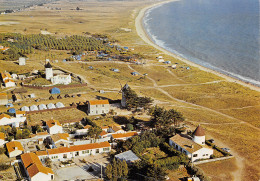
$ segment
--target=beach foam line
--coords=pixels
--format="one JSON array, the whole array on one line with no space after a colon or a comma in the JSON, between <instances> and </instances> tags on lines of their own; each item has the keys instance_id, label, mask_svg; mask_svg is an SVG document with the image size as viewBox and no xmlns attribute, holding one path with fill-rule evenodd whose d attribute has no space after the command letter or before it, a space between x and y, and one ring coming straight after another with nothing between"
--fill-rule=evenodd
<instances>
[{"instance_id":1,"label":"beach foam line","mask_svg":"<svg viewBox=\"0 0 260 181\"><path fill-rule=\"evenodd\" d=\"M195 63L191 61L181 57L158 45L155 43L153 41L149 36L144 28L143 23L143 19L147 11L148 11L152 8L155 8L164 4L176 1L179 1L177 0L168 0L170 1L165 1L161 2L151 5L147 6L140 10L135 20L135 23L136 31L139 37L145 42L150 45L166 54L175 58L191 66L193 66L199 68L199 69L207 72L212 73L227 80L227 81L237 83L241 85L245 86L253 90L260 92L260 87L258 87L249 83L247 83L235 78L216 71L203 66Z\"/></svg>"}]
</instances>

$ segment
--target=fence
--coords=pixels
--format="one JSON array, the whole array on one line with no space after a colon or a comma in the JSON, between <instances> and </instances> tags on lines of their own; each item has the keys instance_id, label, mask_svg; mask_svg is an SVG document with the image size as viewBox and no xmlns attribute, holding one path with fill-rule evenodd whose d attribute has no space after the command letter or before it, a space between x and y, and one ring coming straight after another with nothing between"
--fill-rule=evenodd
<instances>
[{"instance_id":1,"label":"fence","mask_svg":"<svg viewBox=\"0 0 260 181\"><path fill-rule=\"evenodd\" d=\"M224 157L212 159L204 160L192 163L195 165L199 165L200 164L212 162L217 161L229 159L235 157L233 156L226 156L228 157Z\"/></svg>"},{"instance_id":2,"label":"fence","mask_svg":"<svg viewBox=\"0 0 260 181\"><path fill-rule=\"evenodd\" d=\"M32 85L24 84L23 87L31 88L35 89L48 90L53 88L56 87L61 89L66 88L72 88L79 87L83 87L87 86L86 82L85 84L77 84L65 85L49 86L44 86Z\"/></svg>"}]
</instances>

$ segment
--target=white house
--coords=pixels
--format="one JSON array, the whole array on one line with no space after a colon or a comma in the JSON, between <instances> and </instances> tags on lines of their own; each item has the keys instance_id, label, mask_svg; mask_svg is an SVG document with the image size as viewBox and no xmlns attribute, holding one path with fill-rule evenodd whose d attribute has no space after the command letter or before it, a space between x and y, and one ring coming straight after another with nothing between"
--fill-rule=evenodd
<instances>
[{"instance_id":1,"label":"white house","mask_svg":"<svg viewBox=\"0 0 260 181\"><path fill-rule=\"evenodd\" d=\"M4 145L5 143L5 134L1 132L0 133L0 147Z\"/></svg>"},{"instance_id":2,"label":"white house","mask_svg":"<svg viewBox=\"0 0 260 181\"><path fill-rule=\"evenodd\" d=\"M19 65L21 66L26 64L26 60L25 57L20 57L18 61Z\"/></svg>"},{"instance_id":3,"label":"white house","mask_svg":"<svg viewBox=\"0 0 260 181\"><path fill-rule=\"evenodd\" d=\"M51 80L51 79L53 76L53 72L52 67L49 61L45 66L45 77L47 80Z\"/></svg>"},{"instance_id":4,"label":"white house","mask_svg":"<svg viewBox=\"0 0 260 181\"><path fill-rule=\"evenodd\" d=\"M138 135L138 133L134 131L133 132L119 133L113 134L111 135L112 139L121 140L126 140L134 136Z\"/></svg>"},{"instance_id":5,"label":"white house","mask_svg":"<svg viewBox=\"0 0 260 181\"><path fill-rule=\"evenodd\" d=\"M25 122L26 121L26 117L22 116L12 117L6 114L1 114L0 117L0 126L7 125L12 125L12 127L19 127L19 126L21 122Z\"/></svg>"},{"instance_id":6,"label":"white house","mask_svg":"<svg viewBox=\"0 0 260 181\"><path fill-rule=\"evenodd\" d=\"M83 128L85 129L77 129L75 134L78 135L87 135L89 128L93 126L87 125Z\"/></svg>"},{"instance_id":7,"label":"white house","mask_svg":"<svg viewBox=\"0 0 260 181\"><path fill-rule=\"evenodd\" d=\"M47 138L50 140L50 145L51 143L52 148L55 148L63 146L63 147L69 145L70 141L68 140L70 140L69 135L68 133L56 133L58 134L54 134Z\"/></svg>"},{"instance_id":8,"label":"white house","mask_svg":"<svg viewBox=\"0 0 260 181\"><path fill-rule=\"evenodd\" d=\"M58 161L68 159L70 159L74 157L81 156L93 155L108 152L110 152L111 148L110 144L107 142L102 142L98 143L93 143L81 145L77 145L65 147L56 148L47 150L48 156L52 161Z\"/></svg>"},{"instance_id":9,"label":"white house","mask_svg":"<svg viewBox=\"0 0 260 181\"><path fill-rule=\"evenodd\" d=\"M12 141L7 143L6 144L7 152L9 157L15 157L22 154L23 152L24 154L24 149L21 143L17 141Z\"/></svg>"},{"instance_id":10,"label":"white house","mask_svg":"<svg viewBox=\"0 0 260 181\"><path fill-rule=\"evenodd\" d=\"M71 78L70 74L64 75L66 74L61 74L63 75L56 75L51 78L52 85L53 84L62 84L67 85L71 83Z\"/></svg>"},{"instance_id":11,"label":"white house","mask_svg":"<svg viewBox=\"0 0 260 181\"><path fill-rule=\"evenodd\" d=\"M108 100L95 100L91 101L88 101L88 114L91 115L95 115L106 114L110 111L110 107L109 102Z\"/></svg>"},{"instance_id":12,"label":"white house","mask_svg":"<svg viewBox=\"0 0 260 181\"><path fill-rule=\"evenodd\" d=\"M169 143L169 144L179 151L185 154L190 158L192 162L196 161L200 159L206 159L210 158L211 155L213 155L213 149L209 148L210 147L205 146L205 133L202 127L199 125L196 129L193 134L193 138L191 138L187 135L182 135L178 134L170 138Z\"/></svg>"},{"instance_id":13,"label":"white house","mask_svg":"<svg viewBox=\"0 0 260 181\"><path fill-rule=\"evenodd\" d=\"M6 72L2 72L1 74L2 80L4 84L5 87L15 87L16 85L13 79L10 74L11 73Z\"/></svg>"},{"instance_id":14,"label":"white house","mask_svg":"<svg viewBox=\"0 0 260 181\"><path fill-rule=\"evenodd\" d=\"M55 120L51 119L53 120L50 120L46 122L47 130L49 133L50 134L64 133L63 132L62 127L59 121Z\"/></svg>"},{"instance_id":15,"label":"white house","mask_svg":"<svg viewBox=\"0 0 260 181\"><path fill-rule=\"evenodd\" d=\"M4 105L8 104L8 98L7 93L0 93L0 105Z\"/></svg>"},{"instance_id":16,"label":"white house","mask_svg":"<svg viewBox=\"0 0 260 181\"><path fill-rule=\"evenodd\" d=\"M50 168L43 166L40 160L36 154L31 152L30 153L26 153L22 155L21 156L22 163L26 171L26 173L30 181L47 181L54 180L54 173L51 168Z\"/></svg>"}]
</instances>

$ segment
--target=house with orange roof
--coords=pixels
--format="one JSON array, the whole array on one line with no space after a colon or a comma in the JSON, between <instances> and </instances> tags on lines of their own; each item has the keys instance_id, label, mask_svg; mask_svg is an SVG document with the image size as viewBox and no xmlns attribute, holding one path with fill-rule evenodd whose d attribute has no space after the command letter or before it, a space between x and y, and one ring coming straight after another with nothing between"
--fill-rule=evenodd
<instances>
[{"instance_id":1,"label":"house with orange roof","mask_svg":"<svg viewBox=\"0 0 260 181\"><path fill-rule=\"evenodd\" d=\"M26 112L25 111L21 111L17 110L16 113L16 117L22 117L26 116Z\"/></svg>"},{"instance_id":2,"label":"house with orange roof","mask_svg":"<svg viewBox=\"0 0 260 181\"><path fill-rule=\"evenodd\" d=\"M69 134L67 133L56 133L58 134L54 134L47 138L49 141L51 147L54 148L67 146L70 142Z\"/></svg>"},{"instance_id":3,"label":"house with orange roof","mask_svg":"<svg viewBox=\"0 0 260 181\"><path fill-rule=\"evenodd\" d=\"M61 125L59 121L58 120L54 120L52 119L48 121L46 121L47 131L50 133L48 134L52 134L63 133L63 130Z\"/></svg>"},{"instance_id":4,"label":"house with orange roof","mask_svg":"<svg viewBox=\"0 0 260 181\"><path fill-rule=\"evenodd\" d=\"M12 141L7 143L6 144L7 152L9 157L15 157L22 154L23 152L24 154L24 149L21 143L17 141Z\"/></svg>"},{"instance_id":5,"label":"house with orange roof","mask_svg":"<svg viewBox=\"0 0 260 181\"><path fill-rule=\"evenodd\" d=\"M47 167L43 166L40 160L36 154L31 152L32 153L26 153L21 155L21 157L22 163L26 171L26 173L30 181L47 181L54 180L54 173L52 169Z\"/></svg>"},{"instance_id":6,"label":"house with orange roof","mask_svg":"<svg viewBox=\"0 0 260 181\"><path fill-rule=\"evenodd\" d=\"M87 135L89 128L93 126L90 125L87 125L83 128L85 129L80 129L76 130L76 133L75 134L79 136L82 135Z\"/></svg>"},{"instance_id":7,"label":"house with orange roof","mask_svg":"<svg viewBox=\"0 0 260 181\"><path fill-rule=\"evenodd\" d=\"M1 132L0 133L0 147L4 145L5 141L5 134Z\"/></svg>"},{"instance_id":8,"label":"house with orange roof","mask_svg":"<svg viewBox=\"0 0 260 181\"><path fill-rule=\"evenodd\" d=\"M7 93L0 93L0 105L4 105L8 104L8 98Z\"/></svg>"},{"instance_id":9,"label":"house with orange roof","mask_svg":"<svg viewBox=\"0 0 260 181\"><path fill-rule=\"evenodd\" d=\"M1 77L5 87L12 87L16 86L16 85L14 81L9 72L2 72L1 75Z\"/></svg>"},{"instance_id":10,"label":"house with orange roof","mask_svg":"<svg viewBox=\"0 0 260 181\"><path fill-rule=\"evenodd\" d=\"M107 100L91 100L93 101L88 101L88 115L98 115L105 114L109 113L110 109L109 101Z\"/></svg>"},{"instance_id":11,"label":"house with orange roof","mask_svg":"<svg viewBox=\"0 0 260 181\"><path fill-rule=\"evenodd\" d=\"M21 117L13 117L3 113L4 114L0 114L0 126L7 125L11 125L13 127L19 127L19 126L21 122L25 122L26 121L26 117L25 116Z\"/></svg>"},{"instance_id":12,"label":"house with orange roof","mask_svg":"<svg viewBox=\"0 0 260 181\"><path fill-rule=\"evenodd\" d=\"M70 159L74 157L81 156L93 155L102 153L109 152L111 149L111 144L110 146L109 142L101 142L99 143L93 143L81 145L75 145L71 146L69 145L66 147L61 147L52 149L48 149L47 152L50 159L54 161L58 161L68 159Z\"/></svg>"},{"instance_id":13,"label":"house with orange roof","mask_svg":"<svg viewBox=\"0 0 260 181\"><path fill-rule=\"evenodd\" d=\"M193 162L202 159L209 159L212 154L213 156L213 149L209 148L210 147L205 146L205 132L203 128L199 125L195 130L193 133L193 136L191 137L188 135L181 134L177 134L169 139L169 144L177 150L183 153L189 157L192 163Z\"/></svg>"},{"instance_id":14,"label":"house with orange roof","mask_svg":"<svg viewBox=\"0 0 260 181\"><path fill-rule=\"evenodd\" d=\"M6 51L11 47L5 47L1 45L0 46L0 50L4 52Z\"/></svg>"},{"instance_id":15,"label":"house with orange roof","mask_svg":"<svg viewBox=\"0 0 260 181\"><path fill-rule=\"evenodd\" d=\"M121 140L126 140L134 136L138 135L138 133L134 131L132 132L120 133L112 134L112 139Z\"/></svg>"}]
</instances>

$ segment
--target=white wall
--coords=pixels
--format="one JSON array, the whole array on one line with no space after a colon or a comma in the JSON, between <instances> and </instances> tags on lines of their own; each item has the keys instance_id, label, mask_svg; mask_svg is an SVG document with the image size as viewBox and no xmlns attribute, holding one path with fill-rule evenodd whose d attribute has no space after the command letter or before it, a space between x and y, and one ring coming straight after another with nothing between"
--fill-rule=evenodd
<instances>
[{"instance_id":1,"label":"white wall","mask_svg":"<svg viewBox=\"0 0 260 181\"><path fill-rule=\"evenodd\" d=\"M19 123L24 122L25 122L26 118L27 117L21 117L15 118L17 117L11 117L11 119L7 118L5 118L5 117L0 120L0 125L17 125L18 124L19 126Z\"/></svg>"},{"instance_id":2,"label":"white wall","mask_svg":"<svg viewBox=\"0 0 260 181\"><path fill-rule=\"evenodd\" d=\"M35 175L29 180L34 181L50 181L51 179L51 175L53 174L49 174L47 175L41 172L40 172ZM53 177L54 179L54 176Z\"/></svg>"},{"instance_id":3,"label":"white wall","mask_svg":"<svg viewBox=\"0 0 260 181\"><path fill-rule=\"evenodd\" d=\"M50 128L49 129L47 125L48 131L51 135L52 134L63 133L62 126L56 125L55 125Z\"/></svg>"},{"instance_id":4,"label":"white wall","mask_svg":"<svg viewBox=\"0 0 260 181\"><path fill-rule=\"evenodd\" d=\"M88 107L88 111L89 115L98 115L106 113L106 114L108 113L110 109L110 105L109 104L95 105L90 105L89 103Z\"/></svg>"}]
</instances>

